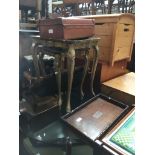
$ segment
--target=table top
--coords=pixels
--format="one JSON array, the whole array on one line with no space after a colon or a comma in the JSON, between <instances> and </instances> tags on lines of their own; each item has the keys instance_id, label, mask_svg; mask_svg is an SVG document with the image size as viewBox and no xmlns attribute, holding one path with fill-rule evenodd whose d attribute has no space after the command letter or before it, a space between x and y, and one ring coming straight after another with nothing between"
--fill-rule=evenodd
<instances>
[{"instance_id":1,"label":"table top","mask_svg":"<svg viewBox=\"0 0 155 155\"><path fill-rule=\"evenodd\" d=\"M44 39L40 38L39 34L38 36L34 35L34 37L32 34L31 36L36 43L39 44L50 47L54 47L59 48L68 49L70 45L73 45L74 49L89 48L91 48L93 46L97 45L97 44L100 39L101 38L95 37L91 37L82 39L72 40L56 39Z\"/></svg>"},{"instance_id":2,"label":"table top","mask_svg":"<svg viewBox=\"0 0 155 155\"><path fill-rule=\"evenodd\" d=\"M58 39L52 39L54 38L46 39L40 38L40 36L39 35L35 35L31 37L37 40L49 42L58 42L69 43L82 42L86 41L84 42L89 41L97 41L101 39L98 37L91 37L87 38L75 39L70 40Z\"/></svg>"},{"instance_id":3,"label":"table top","mask_svg":"<svg viewBox=\"0 0 155 155\"><path fill-rule=\"evenodd\" d=\"M125 74L121 76L115 78L111 80L104 82L103 85L119 90L132 95L135 96L135 73L131 72L126 74Z\"/></svg>"}]
</instances>

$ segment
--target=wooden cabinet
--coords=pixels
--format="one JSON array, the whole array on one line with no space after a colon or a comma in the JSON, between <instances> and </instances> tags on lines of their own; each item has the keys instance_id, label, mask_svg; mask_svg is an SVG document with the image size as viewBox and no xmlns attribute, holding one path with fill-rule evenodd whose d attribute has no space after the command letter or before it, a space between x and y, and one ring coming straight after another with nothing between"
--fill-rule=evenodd
<instances>
[{"instance_id":1,"label":"wooden cabinet","mask_svg":"<svg viewBox=\"0 0 155 155\"><path fill-rule=\"evenodd\" d=\"M112 66L113 66L115 62L122 60L125 60L130 61L132 53L133 40L134 36L134 27L135 19L134 15L127 13L125 14L116 14L102 15L82 16L80 17L83 18L91 18L95 19L95 35L101 38L100 42L99 43L100 54L99 59L100 62L106 62Z\"/></svg>"}]
</instances>

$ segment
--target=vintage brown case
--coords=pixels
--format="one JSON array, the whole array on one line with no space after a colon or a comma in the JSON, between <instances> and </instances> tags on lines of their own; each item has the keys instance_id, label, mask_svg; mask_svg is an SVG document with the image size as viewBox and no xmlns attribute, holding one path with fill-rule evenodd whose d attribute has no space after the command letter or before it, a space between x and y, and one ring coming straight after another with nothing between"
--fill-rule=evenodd
<instances>
[{"instance_id":1,"label":"vintage brown case","mask_svg":"<svg viewBox=\"0 0 155 155\"><path fill-rule=\"evenodd\" d=\"M62 120L68 125L72 128L78 133L82 135L92 141L96 141L101 135L106 134L106 132L110 129L126 114L128 110L128 106L121 103L117 101L100 94L99 94L74 110L70 113L62 117Z\"/></svg>"},{"instance_id":2,"label":"vintage brown case","mask_svg":"<svg viewBox=\"0 0 155 155\"><path fill-rule=\"evenodd\" d=\"M85 38L93 36L95 33L95 23L94 19L90 19L72 18L74 17L70 18L59 17L59 18L52 19L48 19L40 20L38 24L40 33L40 37L43 39L62 39L66 40L73 39Z\"/></svg>"}]
</instances>

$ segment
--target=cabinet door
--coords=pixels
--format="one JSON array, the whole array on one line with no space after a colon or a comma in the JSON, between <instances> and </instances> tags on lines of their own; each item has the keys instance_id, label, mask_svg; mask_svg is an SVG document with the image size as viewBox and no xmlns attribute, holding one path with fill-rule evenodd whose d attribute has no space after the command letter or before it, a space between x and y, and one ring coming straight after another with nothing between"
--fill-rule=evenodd
<instances>
[{"instance_id":1,"label":"cabinet door","mask_svg":"<svg viewBox=\"0 0 155 155\"><path fill-rule=\"evenodd\" d=\"M113 41L114 43L114 47L112 55L111 64L113 65L114 62L117 61L121 60L126 59L130 60L132 52L133 41L134 27L133 25L127 24L117 24L115 36Z\"/></svg>"}]
</instances>

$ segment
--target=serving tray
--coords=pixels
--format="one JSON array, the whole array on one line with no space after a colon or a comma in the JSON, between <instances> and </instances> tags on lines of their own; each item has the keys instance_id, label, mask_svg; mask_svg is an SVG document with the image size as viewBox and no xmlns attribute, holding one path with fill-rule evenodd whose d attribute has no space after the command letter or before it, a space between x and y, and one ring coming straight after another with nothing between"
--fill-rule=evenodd
<instances>
[{"instance_id":1,"label":"serving tray","mask_svg":"<svg viewBox=\"0 0 155 155\"><path fill-rule=\"evenodd\" d=\"M71 112L62 117L62 120L70 127L75 130L80 134L86 137L92 141L94 141L98 139L101 135L103 135L111 128L126 114L128 110L128 106L109 97L105 96L101 94L98 94L98 95L89 100Z\"/></svg>"}]
</instances>

